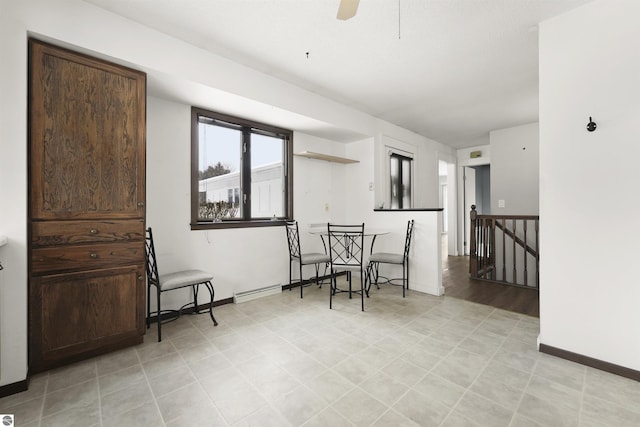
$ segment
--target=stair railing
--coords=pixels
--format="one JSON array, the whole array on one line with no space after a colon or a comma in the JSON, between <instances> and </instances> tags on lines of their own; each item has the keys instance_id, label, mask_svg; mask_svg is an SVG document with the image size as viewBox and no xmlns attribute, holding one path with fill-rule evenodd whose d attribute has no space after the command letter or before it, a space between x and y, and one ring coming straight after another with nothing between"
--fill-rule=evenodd
<instances>
[{"instance_id":1,"label":"stair railing","mask_svg":"<svg viewBox=\"0 0 640 427\"><path fill-rule=\"evenodd\" d=\"M471 278L479 279L529 288L539 289L539 215L481 215L477 213L476 206L472 204L470 215L470 253L469 272Z\"/></svg>"}]
</instances>

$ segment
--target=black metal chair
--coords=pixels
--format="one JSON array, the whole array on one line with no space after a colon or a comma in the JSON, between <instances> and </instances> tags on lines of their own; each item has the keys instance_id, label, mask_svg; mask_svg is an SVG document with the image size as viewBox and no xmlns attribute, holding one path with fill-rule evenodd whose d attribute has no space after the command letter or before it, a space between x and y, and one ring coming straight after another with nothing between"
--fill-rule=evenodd
<instances>
[{"instance_id":1,"label":"black metal chair","mask_svg":"<svg viewBox=\"0 0 640 427\"><path fill-rule=\"evenodd\" d=\"M330 293L330 310L332 307L332 299L335 294L341 292L347 292L351 299L353 293L361 295L361 308L364 312L364 297L366 290L366 284L363 266L364 238L364 223L359 225L341 225L329 223L327 226L330 258L331 262L331 271L332 285ZM348 283L348 290L337 288L336 272L346 271ZM355 291L352 287L352 272L360 272L360 291Z\"/></svg>"},{"instance_id":2,"label":"black metal chair","mask_svg":"<svg viewBox=\"0 0 640 427\"><path fill-rule=\"evenodd\" d=\"M403 271L402 281L403 295L403 299L405 296L406 289L409 289L409 253L414 224L414 220L408 220L404 249L404 253L373 252L369 257L368 271L373 275L373 281L378 289L379 267L381 263L402 265ZM390 282L395 279L388 279L389 284ZM369 282L369 289L371 285Z\"/></svg>"},{"instance_id":3,"label":"black metal chair","mask_svg":"<svg viewBox=\"0 0 640 427\"><path fill-rule=\"evenodd\" d=\"M297 221L286 221L286 229L289 253L289 287L290 291L292 287L292 266L294 262L297 262L299 266L300 290L300 295L303 299L303 286L302 269L303 265L315 265L315 279L317 284L321 287L321 282L319 282L319 266L322 264L326 264L330 263L330 257L325 253L302 253L301 250L299 235L299 230Z\"/></svg>"},{"instance_id":4,"label":"black metal chair","mask_svg":"<svg viewBox=\"0 0 640 427\"><path fill-rule=\"evenodd\" d=\"M210 273L200 270L185 270L159 275L152 233L150 226L146 231L145 250L146 248L147 292L147 318L146 316L147 330L150 326L150 319L152 314L156 314L158 326L158 342L161 342L161 328L163 313L176 313L176 315L171 317L169 321L177 319L185 308L193 305L193 311L197 314L201 314L197 300L199 285L204 285L210 293L209 314L215 326L219 325L218 324L213 314L214 290L211 280L214 278ZM191 287L193 291L193 301L186 304L177 310L161 310L161 293L186 287ZM157 297L157 311L150 312L151 287L155 285Z\"/></svg>"}]
</instances>

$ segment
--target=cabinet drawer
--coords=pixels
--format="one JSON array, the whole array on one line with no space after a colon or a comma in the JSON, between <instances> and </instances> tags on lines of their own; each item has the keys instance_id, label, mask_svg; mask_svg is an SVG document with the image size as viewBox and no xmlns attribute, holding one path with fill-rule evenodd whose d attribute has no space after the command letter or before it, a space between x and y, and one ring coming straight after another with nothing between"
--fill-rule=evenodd
<instances>
[{"instance_id":1,"label":"cabinet drawer","mask_svg":"<svg viewBox=\"0 0 640 427\"><path fill-rule=\"evenodd\" d=\"M141 220L116 220L114 221L56 221L36 222L32 223L32 235L31 239L34 247L39 247L63 245L109 242L110 243L136 241L143 241L145 236L144 227L144 222Z\"/></svg>"},{"instance_id":2,"label":"cabinet drawer","mask_svg":"<svg viewBox=\"0 0 640 427\"><path fill-rule=\"evenodd\" d=\"M32 271L35 275L65 272L76 270L90 270L108 268L123 265L144 265L145 259L144 241L139 242L92 245L85 245L41 248L32 250Z\"/></svg>"}]
</instances>

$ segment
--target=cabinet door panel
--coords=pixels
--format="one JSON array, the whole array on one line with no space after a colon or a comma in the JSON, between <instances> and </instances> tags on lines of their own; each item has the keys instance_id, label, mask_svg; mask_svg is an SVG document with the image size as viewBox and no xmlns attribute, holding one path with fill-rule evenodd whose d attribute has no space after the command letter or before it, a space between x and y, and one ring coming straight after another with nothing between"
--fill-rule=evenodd
<instances>
[{"instance_id":1,"label":"cabinet door panel","mask_svg":"<svg viewBox=\"0 0 640 427\"><path fill-rule=\"evenodd\" d=\"M31 361L36 370L42 364L53 363L66 357L88 352L122 340L125 337L141 337L144 314L144 272L139 268L133 266L113 269L70 274L38 277L32 280L30 292L37 297L38 303L31 307L32 338L40 338L32 340Z\"/></svg>"},{"instance_id":2,"label":"cabinet door panel","mask_svg":"<svg viewBox=\"0 0 640 427\"><path fill-rule=\"evenodd\" d=\"M145 74L39 43L32 43L30 108L31 114L31 215L33 219L131 218L142 217L144 212L144 182Z\"/></svg>"}]
</instances>

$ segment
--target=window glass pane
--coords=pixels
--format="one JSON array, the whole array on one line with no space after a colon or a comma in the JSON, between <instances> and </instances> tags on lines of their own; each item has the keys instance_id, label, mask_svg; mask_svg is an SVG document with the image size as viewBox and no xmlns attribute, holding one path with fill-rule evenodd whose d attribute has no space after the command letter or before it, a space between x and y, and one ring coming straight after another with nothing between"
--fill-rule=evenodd
<instances>
[{"instance_id":1,"label":"window glass pane","mask_svg":"<svg viewBox=\"0 0 640 427\"><path fill-rule=\"evenodd\" d=\"M403 158L402 161L402 208L407 209L411 208L411 159Z\"/></svg>"},{"instance_id":2,"label":"window glass pane","mask_svg":"<svg viewBox=\"0 0 640 427\"><path fill-rule=\"evenodd\" d=\"M284 162L283 158L284 148L284 139L252 133L251 138L251 218L270 218L274 216L280 218L284 216Z\"/></svg>"},{"instance_id":3,"label":"window glass pane","mask_svg":"<svg viewBox=\"0 0 640 427\"><path fill-rule=\"evenodd\" d=\"M198 220L209 221L218 221L224 219L237 218L242 215L239 197L242 131L237 130L211 124L199 123L199 184L200 202L198 216Z\"/></svg>"},{"instance_id":4,"label":"window glass pane","mask_svg":"<svg viewBox=\"0 0 640 427\"><path fill-rule=\"evenodd\" d=\"M399 157L392 155L390 158L390 197L390 209L396 209L400 208L399 187L400 180L399 177Z\"/></svg>"}]
</instances>

